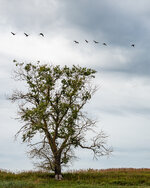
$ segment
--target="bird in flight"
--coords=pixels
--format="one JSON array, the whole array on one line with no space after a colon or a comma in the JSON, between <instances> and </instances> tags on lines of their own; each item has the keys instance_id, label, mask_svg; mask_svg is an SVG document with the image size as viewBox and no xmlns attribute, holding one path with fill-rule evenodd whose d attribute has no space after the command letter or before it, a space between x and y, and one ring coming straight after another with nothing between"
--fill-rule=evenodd
<instances>
[{"instance_id":1,"label":"bird in flight","mask_svg":"<svg viewBox=\"0 0 150 188\"><path fill-rule=\"evenodd\" d=\"M135 44L132 44L131 47L135 47Z\"/></svg>"},{"instance_id":2,"label":"bird in flight","mask_svg":"<svg viewBox=\"0 0 150 188\"><path fill-rule=\"evenodd\" d=\"M79 42L75 40L73 41L77 44L79 44Z\"/></svg>"},{"instance_id":3,"label":"bird in flight","mask_svg":"<svg viewBox=\"0 0 150 188\"><path fill-rule=\"evenodd\" d=\"M105 46L107 46L107 44L105 43L102 44Z\"/></svg>"},{"instance_id":4,"label":"bird in flight","mask_svg":"<svg viewBox=\"0 0 150 188\"><path fill-rule=\"evenodd\" d=\"M87 43L90 41L86 40L84 41Z\"/></svg>"},{"instance_id":5,"label":"bird in flight","mask_svg":"<svg viewBox=\"0 0 150 188\"><path fill-rule=\"evenodd\" d=\"M42 33L38 34L41 35L43 38L44 36L44 34Z\"/></svg>"},{"instance_id":6,"label":"bird in flight","mask_svg":"<svg viewBox=\"0 0 150 188\"><path fill-rule=\"evenodd\" d=\"M26 33L23 34L27 37L30 36Z\"/></svg>"},{"instance_id":7,"label":"bird in flight","mask_svg":"<svg viewBox=\"0 0 150 188\"><path fill-rule=\"evenodd\" d=\"M93 39L94 43L98 44L96 43L100 43L98 42L94 40Z\"/></svg>"},{"instance_id":8,"label":"bird in flight","mask_svg":"<svg viewBox=\"0 0 150 188\"><path fill-rule=\"evenodd\" d=\"M12 35L16 35L16 33L11 32Z\"/></svg>"}]
</instances>

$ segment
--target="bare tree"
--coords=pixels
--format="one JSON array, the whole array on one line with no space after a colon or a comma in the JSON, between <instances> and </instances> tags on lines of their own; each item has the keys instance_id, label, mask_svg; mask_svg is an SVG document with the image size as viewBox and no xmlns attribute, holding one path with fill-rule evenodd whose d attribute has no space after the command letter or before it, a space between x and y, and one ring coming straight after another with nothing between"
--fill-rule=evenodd
<instances>
[{"instance_id":1,"label":"bare tree","mask_svg":"<svg viewBox=\"0 0 150 188\"><path fill-rule=\"evenodd\" d=\"M66 165L74 156L73 150L78 147L85 149L92 150L95 157L106 155L109 155L112 150L106 144L106 140L107 136L103 132L97 133L92 140L86 139L86 135L87 131L92 131L95 126L96 122L87 117L87 114L82 111L85 104L89 101L96 90L96 87L91 84L91 80L94 78L95 70L73 65L72 69L66 66L62 67L58 66L42 65L38 62L37 64L32 64L16 63L15 78L17 80L24 81L27 87L27 91L14 91L10 99L13 102L18 101L18 114L19 118L24 124L18 132L17 135L21 133L23 142L28 142L30 147L29 153L31 157L35 157L41 159L41 163L39 166L46 169L54 171L56 179L61 179L61 169L62 165ZM38 141L34 141L37 134Z\"/></svg>"}]
</instances>

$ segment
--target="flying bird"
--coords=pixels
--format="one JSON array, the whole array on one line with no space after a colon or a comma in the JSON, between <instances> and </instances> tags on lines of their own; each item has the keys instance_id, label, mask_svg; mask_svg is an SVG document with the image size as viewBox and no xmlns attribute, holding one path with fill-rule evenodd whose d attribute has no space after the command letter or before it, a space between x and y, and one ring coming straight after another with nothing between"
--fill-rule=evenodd
<instances>
[{"instance_id":1,"label":"flying bird","mask_svg":"<svg viewBox=\"0 0 150 188\"><path fill-rule=\"evenodd\" d=\"M11 32L12 35L16 35L16 33Z\"/></svg>"},{"instance_id":2,"label":"flying bird","mask_svg":"<svg viewBox=\"0 0 150 188\"><path fill-rule=\"evenodd\" d=\"M86 40L84 41L87 43L90 41Z\"/></svg>"},{"instance_id":3,"label":"flying bird","mask_svg":"<svg viewBox=\"0 0 150 188\"><path fill-rule=\"evenodd\" d=\"M94 40L93 39L94 43L98 44L96 43L100 43L98 42Z\"/></svg>"},{"instance_id":4,"label":"flying bird","mask_svg":"<svg viewBox=\"0 0 150 188\"><path fill-rule=\"evenodd\" d=\"M24 33L24 34L27 38L29 35L30 34Z\"/></svg>"},{"instance_id":5,"label":"flying bird","mask_svg":"<svg viewBox=\"0 0 150 188\"><path fill-rule=\"evenodd\" d=\"M38 34L41 35L43 38L44 36L44 34L42 33Z\"/></svg>"},{"instance_id":6,"label":"flying bird","mask_svg":"<svg viewBox=\"0 0 150 188\"><path fill-rule=\"evenodd\" d=\"M105 43L102 44L105 46L107 46L107 44Z\"/></svg>"},{"instance_id":7,"label":"flying bird","mask_svg":"<svg viewBox=\"0 0 150 188\"><path fill-rule=\"evenodd\" d=\"M135 44L132 44L131 47L135 47Z\"/></svg>"},{"instance_id":8,"label":"flying bird","mask_svg":"<svg viewBox=\"0 0 150 188\"><path fill-rule=\"evenodd\" d=\"M78 44L79 44L79 42L75 40L73 41Z\"/></svg>"}]
</instances>

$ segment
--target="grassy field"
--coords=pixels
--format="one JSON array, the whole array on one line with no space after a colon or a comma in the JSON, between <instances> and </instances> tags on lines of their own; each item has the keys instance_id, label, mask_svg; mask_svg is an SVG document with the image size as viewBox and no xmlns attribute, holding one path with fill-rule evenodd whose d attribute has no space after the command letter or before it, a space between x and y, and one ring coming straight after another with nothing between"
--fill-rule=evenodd
<instances>
[{"instance_id":1,"label":"grassy field","mask_svg":"<svg viewBox=\"0 0 150 188\"><path fill-rule=\"evenodd\" d=\"M117 188L115 187L122 188L146 188L150 187L150 169L116 169L98 170L88 169L90 170L83 171L83 170L65 173L63 175L63 180L61 181L56 181L54 178L54 174L50 173L52 174L41 172L25 172L17 173L17 174L1 170L0 173L0 188Z\"/></svg>"}]
</instances>

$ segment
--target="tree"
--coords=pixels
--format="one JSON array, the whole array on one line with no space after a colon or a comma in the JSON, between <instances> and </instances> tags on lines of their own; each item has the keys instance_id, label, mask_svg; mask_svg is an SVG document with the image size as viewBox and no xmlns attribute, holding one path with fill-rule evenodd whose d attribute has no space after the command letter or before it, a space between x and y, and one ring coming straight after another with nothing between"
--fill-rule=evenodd
<instances>
[{"instance_id":1,"label":"tree","mask_svg":"<svg viewBox=\"0 0 150 188\"><path fill-rule=\"evenodd\" d=\"M18 114L19 118L24 124L18 132L17 135L21 133L23 142L28 142L30 147L29 153L31 157L36 157L42 160L41 164L39 166L46 169L54 171L56 179L61 179L61 169L62 165L66 165L74 156L73 149L79 147L85 149L92 150L95 157L97 157L110 154L111 148L106 146L106 140L107 136L102 131L95 136L94 136L92 140L86 139L86 131L94 131L94 127L96 122L87 117L86 113L82 110L85 104L89 101L96 90L96 87L91 84L91 80L94 78L95 70L73 65L72 68L65 66L64 67L48 65L40 65L39 62L35 64L30 63L26 64L16 62L15 79L17 80L24 81L26 85L27 90L21 91L15 90L10 98L12 102L18 101Z\"/></svg>"}]
</instances>

